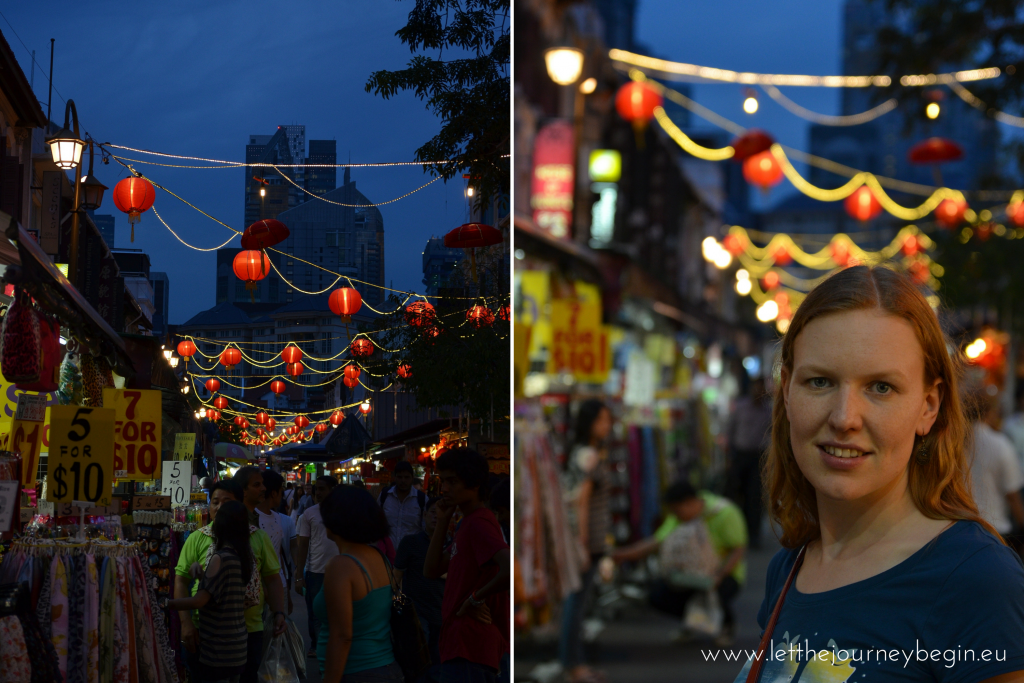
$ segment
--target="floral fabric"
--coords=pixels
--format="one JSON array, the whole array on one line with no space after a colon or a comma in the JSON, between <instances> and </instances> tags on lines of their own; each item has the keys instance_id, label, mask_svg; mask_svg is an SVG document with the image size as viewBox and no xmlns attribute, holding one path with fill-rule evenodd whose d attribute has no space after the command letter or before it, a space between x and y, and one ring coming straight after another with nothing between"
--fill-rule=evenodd
<instances>
[{"instance_id":1,"label":"floral fabric","mask_svg":"<svg viewBox=\"0 0 1024 683\"><path fill-rule=\"evenodd\" d=\"M161 683L156 666L155 651L153 641L148 597L137 558L129 558L126 564L126 577L129 581L130 597L132 604L133 623L135 639L135 654L138 665L138 680L142 683Z\"/></svg>"},{"instance_id":2,"label":"floral fabric","mask_svg":"<svg viewBox=\"0 0 1024 683\"><path fill-rule=\"evenodd\" d=\"M7 683L31 683L31 664L26 643L20 621L16 616L0 617L0 679Z\"/></svg>"},{"instance_id":3,"label":"floral fabric","mask_svg":"<svg viewBox=\"0 0 1024 683\"><path fill-rule=\"evenodd\" d=\"M52 580L53 563L51 562L41 562L44 566L43 579L38 600L36 603L36 616L42 634L46 639L50 639L50 633L51 619L50 614L51 604Z\"/></svg>"},{"instance_id":4,"label":"floral fabric","mask_svg":"<svg viewBox=\"0 0 1024 683\"><path fill-rule=\"evenodd\" d=\"M85 588L86 592L85 613L85 643L86 679L87 683L99 683L99 626L100 612L99 608L100 592L98 570L94 556L90 554L85 554Z\"/></svg>"},{"instance_id":5,"label":"floral fabric","mask_svg":"<svg viewBox=\"0 0 1024 683\"><path fill-rule=\"evenodd\" d=\"M152 614L153 631L157 653L157 658L160 665L161 678L170 683L178 683L177 668L175 664L175 653L170 643L167 624L163 610L154 610ZM159 604L155 588L156 580L146 563L140 563L148 593L151 606Z\"/></svg>"},{"instance_id":6,"label":"floral fabric","mask_svg":"<svg viewBox=\"0 0 1024 683\"><path fill-rule=\"evenodd\" d=\"M86 594L87 582L84 556L76 555L65 559L68 563L69 589L68 657L67 662L67 683L87 683L86 674Z\"/></svg>"},{"instance_id":7,"label":"floral fabric","mask_svg":"<svg viewBox=\"0 0 1024 683\"><path fill-rule=\"evenodd\" d=\"M102 560L100 576L98 646L99 654L99 683L114 683L115 651L114 645L116 614L115 602L117 598L115 580L116 570L113 565L117 563L111 557L107 557Z\"/></svg>"},{"instance_id":8,"label":"floral fabric","mask_svg":"<svg viewBox=\"0 0 1024 683\"><path fill-rule=\"evenodd\" d=\"M118 591L117 607L119 614L119 629L115 636L115 648L118 652L118 662L115 666L115 680L131 683L139 683L134 632L134 618L131 594L130 584L127 574L127 558L116 558L116 565L117 593ZM118 651L117 642L118 638L121 643Z\"/></svg>"},{"instance_id":9,"label":"floral fabric","mask_svg":"<svg viewBox=\"0 0 1024 683\"><path fill-rule=\"evenodd\" d=\"M57 655L57 664L61 675L65 680L67 675L69 609L68 598L68 580L66 567L60 554L54 556L51 568L51 583L50 638Z\"/></svg>"}]
</instances>

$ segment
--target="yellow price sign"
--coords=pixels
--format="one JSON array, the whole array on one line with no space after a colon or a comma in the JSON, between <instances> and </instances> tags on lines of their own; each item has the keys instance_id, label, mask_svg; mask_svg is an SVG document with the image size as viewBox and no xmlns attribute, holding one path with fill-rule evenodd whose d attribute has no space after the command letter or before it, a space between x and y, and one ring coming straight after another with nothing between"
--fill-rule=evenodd
<instances>
[{"instance_id":1,"label":"yellow price sign","mask_svg":"<svg viewBox=\"0 0 1024 683\"><path fill-rule=\"evenodd\" d=\"M112 494L115 411L108 408L86 408L70 405L51 407L51 445L48 462L48 480L46 500L55 503L72 503L81 507L109 507Z\"/></svg>"},{"instance_id":2,"label":"yellow price sign","mask_svg":"<svg viewBox=\"0 0 1024 683\"><path fill-rule=\"evenodd\" d=\"M196 433L186 433L182 432L175 435L175 440L173 460L180 461L190 461L193 459L196 437Z\"/></svg>"},{"instance_id":3,"label":"yellow price sign","mask_svg":"<svg viewBox=\"0 0 1024 683\"><path fill-rule=\"evenodd\" d=\"M161 418L162 412L161 393L157 390L124 390L103 388L104 407L113 409L115 413L114 475L118 480L147 481L161 478Z\"/></svg>"}]
</instances>

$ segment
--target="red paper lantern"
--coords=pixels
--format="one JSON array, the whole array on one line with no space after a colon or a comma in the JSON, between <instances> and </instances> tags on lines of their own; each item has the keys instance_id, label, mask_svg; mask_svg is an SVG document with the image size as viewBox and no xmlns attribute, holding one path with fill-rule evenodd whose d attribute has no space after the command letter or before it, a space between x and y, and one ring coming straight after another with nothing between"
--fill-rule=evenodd
<instances>
[{"instance_id":1,"label":"red paper lantern","mask_svg":"<svg viewBox=\"0 0 1024 683\"><path fill-rule=\"evenodd\" d=\"M398 376L404 379L409 379L412 375L412 370L411 365L407 364L402 364L397 367L397 372Z\"/></svg>"},{"instance_id":2,"label":"red paper lantern","mask_svg":"<svg viewBox=\"0 0 1024 683\"><path fill-rule=\"evenodd\" d=\"M926 284L930 278L930 271L927 264L921 261L917 261L909 266L908 270L914 280L919 284Z\"/></svg>"},{"instance_id":3,"label":"red paper lantern","mask_svg":"<svg viewBox=\"0 0 1024 683\"><path fill-rule=\"evenodd\" d=\"M1007 218L1015 225L1019 227L1024 227L1024 202L1018 201L1008 204L1006 211Z\"/></svg>"},{"instance_id":4,"label":"red paper lantern","mask_svg":"<svg viewBox=\"0 0 1024 683\"><path fill-rule=\"evenodd\" d=\"M303 357L303 352L296 345L288 345L281 353L282 358L286 364L291 364L298 363Z\"/></svg>"},{"instance_id":5,"label":"red paper lantern","mask_svg":"<svg viewBox=\"0 0 1024 683\"><path fill-rule=\"evenodd\" d=\"M964 154L963 148L954 141L937 137L932 137L914 145L908 152L908 157L912 164L940 164L961 159Z\"/></svg>"},{"instance_id":6,"label":"red paper lantern","mask_svg":"<svg viewBox=\"0 0 1024 683\"><path fill-rule=\"evenodd\" d=\"M229 404L227 399L223 396L219 396L213 400L213 405L218 409L222 410L227 408Z\"/></svg>"},{"instance_id":7,"label":"red paper lantern","mask_svg":"<svg viewBox=\"0 0 1024 683\"><path fill-rule=\"evenodd\" d=\"M257 287L256 283L266 277L269 272L269 268L264 260L262 251L257 250L242 250L233 258L233 272L238 278L246 283L246 288L254 299L253 293Z\"/></svg>"},{"instance_id":8,"label":"red paper lantern","mask_svg":"<svg viewBox=\"0 0 1024 683\"><path fill-rule=\"evenodd\" d=\"M278 394L284 393L286 389L286 383L280 380L276 380L271 383L271 389L273 393Z\"/></svg>"},{"instance_id":9,"label":"red paper lantern","mask_svg":"<svg viewBox=\"0 0 1024 683\"><path fill-rule=\"evenodd\" d=\"M284 241L290 235L290 231L281 221L274 219L265 219L256 222L247 227L242 236L241 241L242 248L248 250L262 250Z\"/></svg>"},{"instance_id":10,"label":"red paper lantern","mask_svg":"<svg viewBox=\"0 0 1024 683\"><path fill-rule=\"evenodd\" d=\"M344 420L344 416L341 411L335 410L331 415L329 419L332 425L337 426Z\"/></svg>"},{"instance_id":11,"label":"red paper lantern","mask_svg":"<svg viewBox=\"0 0 1024 683\"><path fill-rule=\"evenodd\" d=\"M195 344L190 340L184 340L177 345L177 351L180 356L184 358L187 363L190 359L197 351Z\"/></svg>"},{"instance_id":12,"label":"red paper lantern","mask_svg":"<svg viewBox=\"0 0 1024 683\"><path fill-rule=\"evenodd\" d=\"M775 141L769 134L758 129L750 129L743 135L733 140L731 144L734 150L732 160L736 162L742 162L752 156L769 150Z\"/></svg>"},{"instance_id":13,"label":"red paper lantern","mask_svg":"<svg viewBox=\"0 0 1024 683\"><path fill-rule=\"evenodd\" d=\"M738 235L730 234L723 239L723 246L729 253L735 257L738 257L746 249L742 239Z\"/></svg>"},{"instance_id":14,"label":"red paper lantern","mask_svg":"<svg viewBox=\"0 0 1024 683\"><path fill-rule=\"evenodd\" d=\"M209 407L206 411L206 416L211 422L215 422L219 420L221 415L220 411L215 409L209 409Z\"/></svg>"},{"instance_id":15,"label":"red paper lantern","mask_svg":"<svg viewBox=\"0 0 1024 683\"><path fill-rule=\"evenodd\" d=\"M781 165L769 150L752 156L743 162L743 175L748 182L766 191L771 187L780 183L784 175Z\"/></svg>"},{"instance_id":16,"label":"red paper lantern","mask_svg":"<svg viewBox=\"0 0 1024 683\"><path fill-rule=\"evenodd\" d=\"M871 220L880 214L882 210L881 205L875 197L871 189L866 186L862 186L846 198L844 205L847 212L850 216L859 221L864 222Z\"/></svg>"},{"instance_id":17,"label":"red paper lantern","mask_svg":"<svg viewBox=\"0 0 1024 683\"><path fill-rule=\"evenodd\" d=\"M350 363L344 367L343 373L345 377L354 379L358 379L361 374L361 369L357 365Z\"/></svg>"},{"instance_id":18,"label":"red paper lantern","mask_svg":"<svg viewBox=\"0 0 1024 683\"><path fill-rule=\"evenodd\" d=\"M332 292L329 298L329 306L332 312L339 316L342 322L347 323L351 321L351 316L356 314L361 309L361 296L355 288L343 287Z\"/></svg>"},{"instance_id":19,"label":"red paper lantern","mask_svg":"<svg viewBox=\"0 0 1024 683\"><path fill-rule=\"evenodd\" d=\"M289 435L294 435L296 432L298 428L294 426L290 426L286 429L286 433Z\"/></svg>"},{"instance_id":20,"label":"red paper lantern","mask_svg":"<svg viewBox=\"0 0 1024 683\"><path fill-rule=\"evenodd\" d=\"M273 417L269 418L266 425L269 432L273 432L276 426L276 421Z\"/></svg>"},{"instance_id":21,"label":"red paper lantern","mask_svg":"<svg viewBox=\"0 0 1024 683\"><path fill-rule=\"evenodd\" d=\"M922 251L920 243L914 235L908 235L904 241L901 249L906 256L913 256L921 251Z\"/></svg>"},{"instance_id":22,"label":"red paper lantern","mask_svg":"<svg viewBox=\"0 0 1024 683\"><path fill-rule=\"evenodd\" d=\"M780 246L774 250L771 255L776 265L782 267L789 265L792 261L792 257L787 249L783 246Z\"/></svg>"},{"instance_id":23,"label":"red paper lantern","mask_svg":"<svg viewBox=\"0 0 1024 683\"><path fill-rule=\"evenodd\" d=\"M241 360L241 354L238 348L231 347L226 349L220 356L220 361L228 371L232 370Z\"/></svg>"},{"instance_id":24,"label":"red paper lantern","mask_svg":"<svg viewBox=\"0 0 1024 683\"><path fill-rule=\"evenodd\" d=\"M295 417L293 421L296 426L301 429L309 425L310 423L309 418L303 415L298 415L300 416Z\"/></svg>"},{"instance_id":25,"label":"red paper lantern","mask_svg":"<svg viewBox=\"0 0 1024 683\"><path fill-rule=\"evenodd\" d=\"M205 382L204 386L210 393L214 393L220 389L221 384L218 379L214 378L210 378Z\"/></svg>"},{"instance_id":26,"label":"red paper lantern","mask_svg":"<svg viewBox=\"0 0 1024 683\"><path fill-rule=\"evenodd\" d=\"M256 431L257 436L263 438L266 432L261 428L257 428Z\"/></svg>"},{"instance_id":27,"label":"red paper lantern","mask_svg":"<svg viewBox=\"0 0 1024 683\"><path fill-rule=\"evenodd\" d=\"M425 301L417 301L406 307L406 319L409 325L416 327L427 327L434 324L436 320L436 314L433 306L429 303Z\"/></svg>"},{"instance_id":28,"label":"red paper lantern","mask_svg":"<svg viewBox=\"0 0 1024 683\"><path fill-rule=\"evenodd\" d=\"M481 305L476 305L469 309L466 314L466 318L474 327L478 329L485 326L489 326L493 324L495 317L490 309Z\"/></svg>"},{"instance_id":29,"label":"red paper lantern","mask_svg":"<svg viewBox=\"0 0 1024 683\"><path fill-rule=\"evenodd\" d=\"M141 214L150 208L155 200L155 190L152 184L146 179L137 177L129 177L118 182L113 191L113 198L115 205L119 210L128 214L131 227L131 241L134 242L134 226L140 219Z\"/></svg>"},{"instance_id":30,"label":"red paper lantern","mask_svg":"<svg viewBox=\"0 0 1024 683\"><path fill-rule=\"evenodd\" d=\"M848 245L844 242L833 242L831 245L831 258L839 267L845 267L848 263L850 259L850 253Z\"/></svg>"},{"instance_id":31,"label":"red paper lantern","mask_svg":"<svg viewBox=\"0 0 1024 683\"><path fill-rule=\"evenodd\" d=\"M298 362L293 363L286 364L286 370L288 374L294 377L301 375L304 371L304 366Z\"/></svg>"},{"instance_id":32,"label":"red paper lantern","mask_svg":"<svg viewBox=\"0 0 1024 683\"><path fill-rule=\"evenodd\" d=\"M359 380L356 378L344 377L342 381L346 387L354 388L359 385Z\"/></svg>"},{"instance_id":33,"label":"red paper lantern","mask_svg":"<svg viewBox=\"0 0 1024 683\"><path fill-rule=\"evenodd\" d=\"M315 426L315 430L319 433L323 434L322 433L326 431L327 427L328 426L324 423L319 423Z\"/></svg>"},{"instance_id":34,"label":"red paper lantern","mask_svg":"<svg viewBox=\"0 0 1024 683\"><path fill-rule=\"evenodd\" d=\"M245 420L244 419L241 415L237 415L233 420L234 424L240 427L244 424Z\"/></svg>"},{"instance_id":35,"label":"red paper lantern","mask_svg":"<svg viewBox=\"0 0 1024 683\"><path fill-rule=\"evenodd\" d=\"M948 229L954 229L960 225L968 208L966 201L959 198L947 198L942 201L935 210L935 219L939 224Z\"/></svg>"},{"instance_id":36,"label":"red paper lantern","mask_svg":"<svg viewBox=\"0 0 1024 683\"><path fill-rule=\"evenodd\" d=\"M269 417L267 413L263 411L260 411L256 414L255 419L258 424L263 425L267 424Z\"/></svg>"},{"instance_id":37,"label":"red paper lantern","mask_svg":"<svg viewBox=\"0 0 1024 683\"><path fill-rule=\"evenodd\" d=\"M763 287L766 291L778 287L780 283L780 278L777 272L770 270L764 276L762 280Z\"/></svg>"},{"instance_id":38,"label":"red paper lantern","mask_svg":"<svg viewBox=\"0 0 1024 683\"><path fill-rule=\"evenodd\" d=\"M502 321L508 322L511 318L511 310L510 306L506 304L500 307L497 312L497 318Z\"/></svg>"},{"instance_id":39,"label":"red paper lantern","mask_svg":"<svg viewBox=\"0 0 1024 683\"><path fill-rule=\"evenodd\" d=\"M640 82L632 81L622 86L616 95L615 102L616 110L623 119L632 124L635 130L642 131L654 116L655 110L663 105L663 98L659 93L649 86Z\"/></svg>"},{"instance_id":40,"label":"red paper lantern","mask_svg":"<svg viewBox=\"0 0 1024 683\"><path fill-rule=\"evenodd\" d=\"M358 338L351 343L351 352L354 357L367 357L373 354L373 344L369 339L363 338Z\"/></svg>"},{"instance_id":41,"label":"red paper lantern","mask_svg":"<svg viewBox=\"0 0 1024 683\"><path fill-rule=\"evenodd\" d=\"M365 401L359 405L359 411L364 415L368 414L372 408L368 401Z\"/></svg>"}]
</instances>

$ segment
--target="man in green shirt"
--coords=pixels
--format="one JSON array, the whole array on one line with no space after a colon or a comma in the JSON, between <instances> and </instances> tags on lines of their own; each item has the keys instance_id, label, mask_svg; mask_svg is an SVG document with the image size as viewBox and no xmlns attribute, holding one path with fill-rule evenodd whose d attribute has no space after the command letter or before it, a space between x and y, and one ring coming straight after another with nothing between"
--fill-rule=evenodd
<instances>
[{"instance_id":1,"label":"man in green shirt","mask_svg":"<svg viewBox=\"0 0 1024 683\"><path fill-rule=\"evenodd\" d=\"M239 683L256 683L256 677L263 651L263 603L268 602L274 614L275 636L285 632L284 591L279 575L280 567L276 552L267 534L258 528L250 534L250 541L255 564L261 578L261 585L258 604L245 610L246 627L249 633L247 664ZM193 578L205 571L210 549L215 540L200 529L189 535L181 550L179 560L175 570L175 585L174 592L176 596L195 595L199 583ZM216 483L211 490L210 517L211 524L221 504L228 500L243 501L243 494L238 484L230 480L223 480ZM186 650L186 662L190 662L198 651L198 613L180 612L182 641ZM193 572L193 565L198 565L199 571Z\"/></svg>"},{"instance_id":2,"label":"man in green shirt","mask_svg":"<svg viewBox=\"0 0 1024 683\"><path fill-rule=\"evenodd\" d=\"M707 491L696 491L688 482L676 482L665 491L664 500L670 513L652 537L613 552L611 557L618 562L641 559L660 550L662 544L681 524L702 518L707 527L711 543L719 559L719 565L714 576L714 587L718 595L724 614L722 634L715 641L721 648L732 644L734 633L734 615L732 604L746 579L746 564L744 558L748 542L747 526L742 511L731 501ZM649 598L652 607L681 618L685 614L687 602L698 592L695 588L674 586L663 576L653 583Z\"/></svg>"}]
</instances>

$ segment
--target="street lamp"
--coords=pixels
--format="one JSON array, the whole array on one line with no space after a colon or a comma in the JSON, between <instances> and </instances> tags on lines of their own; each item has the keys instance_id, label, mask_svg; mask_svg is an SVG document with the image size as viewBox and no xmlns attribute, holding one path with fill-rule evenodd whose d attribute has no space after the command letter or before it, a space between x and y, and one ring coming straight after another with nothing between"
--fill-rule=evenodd
<instances>
[{"instance_id":1,"label":"street lamp","mask_svg":"<svg viewBox=\"0 0 1024 683\"><path fill-rule=\"evenodd\" d=\"M76 168L80 162L85 143L80 137L77 113L73 100L69 100L66 106L64 126L52 136L46 139L46 144L50 146L51 155L55 164L64 171ZM73 120L73 129L68 128Z\"/></svg>"},{"instance_id":2,"label":"street lamp","mask_svg":"<svg viewBox=\"0 0 1024 683\"><path fill-rule=\"evenodd\" d=\"M84 197L82 203L82 208L93 211L100 208L104 192L108 188L99 181L93 174L93 144L90 140L89 145L90 153L88 174L81 181Z\"/></svg>"},{"instance_id":3,"label":"street lamp","mask_svg":"<svg viewBox=\"0 0 1024 683\"><path fill-rule=\"evenodd\" d=\"M544 54L545 62L549 77L556 83L560 85L571 85L578 80L582 72L584 57L582 50L566 46L560 46L547 49Z\"/></svg>"}]
</instances>

